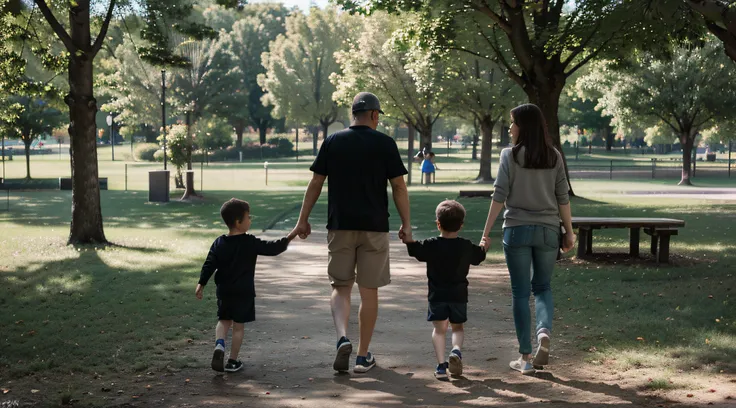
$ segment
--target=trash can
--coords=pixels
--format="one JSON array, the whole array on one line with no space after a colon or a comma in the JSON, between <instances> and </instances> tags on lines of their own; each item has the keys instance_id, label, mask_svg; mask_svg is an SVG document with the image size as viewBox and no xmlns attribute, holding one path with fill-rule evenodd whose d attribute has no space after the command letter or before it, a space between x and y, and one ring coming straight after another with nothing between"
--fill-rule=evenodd
<instances>
[{"instance_id":1,"label":"trash can","mask_svg":"<svg viewBox=\"0 0 736 408\"><path fill-rule=\"evenodd\" d=\"M149 171L149 202L170 202L170 172L167 170L162 170L160 171Z\"/></svg>"}]
</instances>

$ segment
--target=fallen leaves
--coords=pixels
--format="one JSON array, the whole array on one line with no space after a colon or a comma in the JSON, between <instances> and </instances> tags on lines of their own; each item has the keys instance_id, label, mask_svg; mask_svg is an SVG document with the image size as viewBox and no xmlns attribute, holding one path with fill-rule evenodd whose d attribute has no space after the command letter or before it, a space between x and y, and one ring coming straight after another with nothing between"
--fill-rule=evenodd
<instances>
[{"instance_id":1,"label":"fallen leaves","mask_svg":"<svg viewBox=\"0 0 736 408\"><path fill-rule=\"evenodd\" d=\"M642 341L642 342L646 340L642 337L637 337L636 340L638 341Z\"/></svg>"},{"instance_id":2,"label":"fallen leaves","mask_svg":"<svg viewBox=\"0 0 736 408\"><path fill-rule=\"evenodd\" d=\"M688 399L689 398L693 398L695 396L692 394L687 394Z\"/></svg>"},{"instance_id":3,"label":"fallen leaves","mask_svg":"<svg viewBox=\"0 0 736 408\"><path fill-rule=\"evenodd\" d=\"M2 389L2 394L8 394L10 391L10 389Z\"/></svg>"}]
</instances>

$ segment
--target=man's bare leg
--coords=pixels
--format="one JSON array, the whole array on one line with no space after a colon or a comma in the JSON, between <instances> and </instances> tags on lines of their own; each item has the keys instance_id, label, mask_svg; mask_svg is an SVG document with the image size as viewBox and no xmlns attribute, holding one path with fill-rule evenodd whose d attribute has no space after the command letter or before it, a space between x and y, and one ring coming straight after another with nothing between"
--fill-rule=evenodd
<instances>
[{"instance_id":1,"label":"man's bare leg","mask_svg":"<svg viewBox=\"0 0 736 408\"><path fill-rule=\"evenodd\" d=\"M347 330L349 322L351 303L351 294L353 282L346 286L333 286L331 297L331 307L334 324L338 340L338 344L337 353L333 365L333 369L340 372L349 370L349 361L352 350L352 346L349 341L339 342L343 338L347 339Z\"/></svg>"},{"instance_id":2,"label":"man's bare leg","mask_svg":"<svg viewBox=\"0 0 736 408\"><path fill-rule=\"evenodd\" d=\"M361 299L361 303L359 311L359 323L360 341L358 351L358 356L367 356L368 351L377 319L378 309L378 288L369 288L359 287Z\"/></svg>"}]
</instances>

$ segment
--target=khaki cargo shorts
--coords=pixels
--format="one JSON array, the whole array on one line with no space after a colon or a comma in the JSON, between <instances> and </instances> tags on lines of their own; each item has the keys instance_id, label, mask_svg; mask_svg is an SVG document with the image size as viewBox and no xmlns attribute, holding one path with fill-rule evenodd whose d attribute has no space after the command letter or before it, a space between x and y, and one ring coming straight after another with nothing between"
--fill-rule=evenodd
<instances>
[{"instance_id":1,"label":"khaki cargo shorts","mask_svg":"<svg viewBox=\"0 0 736 408\"><path fill-rule=\"evenodd\" d=\"M330 281L333 286L344 286L351 285L354 280L359 286L367 288L377 288L388 285L390 281L389 250L389 233L381 232L340 230L330 230L328 234L328 273Z\"/></svg>"}]
</instances>

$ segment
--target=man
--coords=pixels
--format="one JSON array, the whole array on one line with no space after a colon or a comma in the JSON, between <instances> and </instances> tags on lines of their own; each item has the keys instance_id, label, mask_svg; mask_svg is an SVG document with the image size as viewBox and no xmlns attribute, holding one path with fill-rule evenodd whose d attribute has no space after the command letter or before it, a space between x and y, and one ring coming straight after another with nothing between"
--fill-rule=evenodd
<instances>
[{"instance_id":1,"label":"man","mask_svg":"<svg viewBox=\"0 0 736 408\"><path fill-rule=\"evenodd\" d=\"M328 197L328 274L332 286L331 307L338 340L336 357L333 366L336 371L348 371L352 345L346 336L350 312L350 301L353 284L357 282L360 292L359 327L360 339L354 371L363 374L375 366L376 360L368 350L376 322L378 309L378 289L390 283L389 256L389 235L387 181L391 184L394 202L400 215L402 224L398 236L411 238L410 216L408 193L403 176L407 174L396 144L392 138L376 130L382 112L378 98L370 93L362 92L355 97L352 106L353 120L349 128L331 135L325 140L311 168L313 175L306 192L296 230L303 239L312 232L308 220L312 209L320 195L325 180L329 178Z\"/></svg>"}]
</instances>

